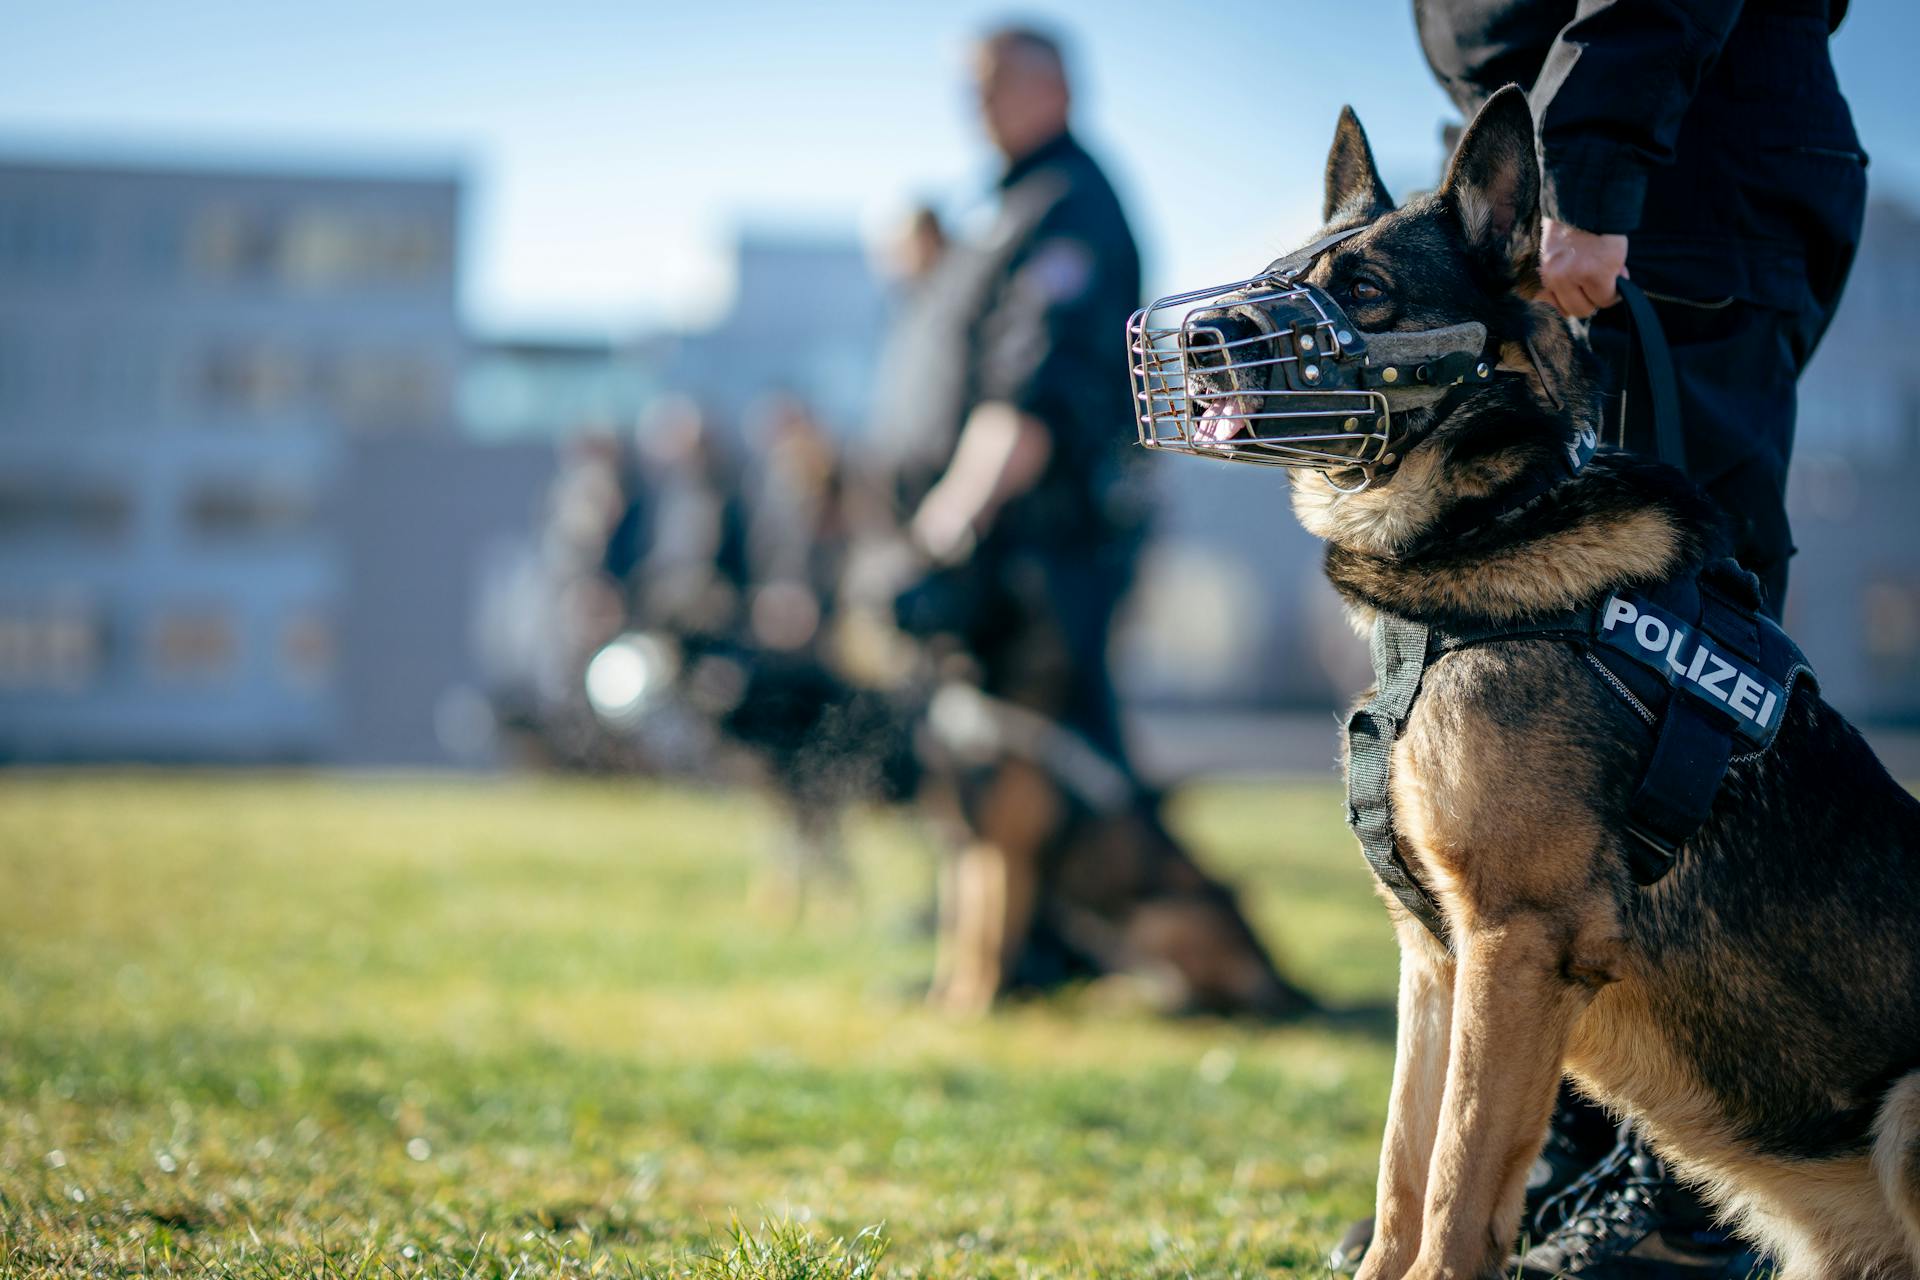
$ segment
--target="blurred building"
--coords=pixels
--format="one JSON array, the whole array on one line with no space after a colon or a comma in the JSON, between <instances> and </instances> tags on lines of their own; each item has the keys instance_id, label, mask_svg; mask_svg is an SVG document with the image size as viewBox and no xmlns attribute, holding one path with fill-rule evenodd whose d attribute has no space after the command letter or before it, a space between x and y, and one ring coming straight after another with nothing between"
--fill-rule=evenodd
<instances>
[{"instance_id":1,"label":"blurred building","mask_svg":"<svg viewBox=\"0 0 1920 1280\"><path fill-rule=\"evenodd\" d=\"M471 438L484 441L553 441L584 431L617 431L637 424L663 392L661 362L641 346L601 338L526 337L472 339L459 393L461 427Z\"/></svg>"},{"instance_id":2,"label":"blurred building","mask_svg":"<svg viewBox=\"0 0 1920 1280\"><path fill-rule=\"evenodd\" d=\"M456 289L460 183L454 174L360 175L22 161L0 162L0 759L332 760L376 754L355 714L351 643L357 606L379 607L354 587L366 568L435 542L423 516L391 546L367 550L355 536L369 521L351 496L397 441L462 449L452 405L463 348Z\"/></svg>"},{"instance_id":3,"label":"blurred building","mask_svg":"<svg viewBox=\"0 0 1920 1280\"><path fill-rule=\"evenodd\" d=\"M739 238L735 262L736 289L732 303L719 325L704 332L645 341L642 345L661 370L668 389L691 397L723 423L738 424L752 405L775 393L795 396L836 431L853 435L864 429L887 306L885 292L858 241L797 238L750 231Z\"/></svg>"},{"instance_id":4,"label":"blurred building","mask_svg":"<svg viewBox=\"0 0 1920 1280\"><path fill-rule=\"evenodd\" d=\"M1828 699L1857 719L1920 724L1920 501L1920 368L1910 355L1910 335L1920 328L1920 211L1886 199L1870 206L1861 251L1836 318L1802 384L1796 456L1789 483L1789 508L1797 545L1787 623L1819 672Z\"/></svg>"},{"instance_id":5,"label":"blurred building","mask_svg":"<svg viewBox=\"0 0 1920 1280\"><path fill-rule=\"evenodd\" d=\"M685 397L725 430L739 430L756 406L774 396L794 396L838 432L851 435L863 430L887 308L885 291L857 241L750 231L739 236L733 249L734 292L717 324L700 330L645 329L618 340L535 336L475 339L460 393L462 424L475 439L556 439L584 430L627 430L645 421L648 408L663 396Z\"/></svg>"},{"instance_id":6,"label":"blurred building","mask_svg":"<svg viewBox=\"0 0 1920 1280\"><path fill-rule=\"evenodd\" d=\"M558 441L583 430L632 428L662 395L690 396L727 429L749 429L750 409L775 394L794 396L849 439L864 429L872 370L888 318L885 292L856 244L750 232L738 241L735 296L711 329L597 340L466 340L457 308L461 183L454 172L344 174L0 160L0 758L445 763L489 758L479 618L526 556ZM1807 378L1791 503L1800 548L1789 620L1839 707L1866 721L1920 721L1920 445L1920 376L1899 345L1920 320L1920 216L1893 204L1875 205L1847 301ZM1161 708L1327 710L1367 681L1366 659L1319 572L1321 549L1289 515L1282 477L1255 469L1173 459L1153 468L1164 512L1123 644L1129 697Z\"/></svg>"}]
</instances>

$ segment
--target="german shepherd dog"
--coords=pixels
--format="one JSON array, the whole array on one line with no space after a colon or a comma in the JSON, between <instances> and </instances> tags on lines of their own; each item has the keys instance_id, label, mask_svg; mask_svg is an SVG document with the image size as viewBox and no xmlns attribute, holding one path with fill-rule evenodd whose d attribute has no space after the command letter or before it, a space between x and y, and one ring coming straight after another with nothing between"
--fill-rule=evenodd
<instances>
[{"instance_id":1,"label":"german shepherd dog","mask_svg":"<svg viewBox=\"0 0 1920 1280\"><path fill-rule=\"evenodd\" d=\"M1541 1147L1561 1076L1641 1127L1661 1154L1777 1260L1784 1278L1920 1276L1920 805L1887 775L1861 737L1802 680L1771 750L1733 764L1707 821L1663 880L1643 889L1630 878L1624 812L1652 743L1652 732L1563 644L1542 638L1466 648L1435 660L1393 751L1391 799L1398 852L1439 903L1453 941L1450 951L1389 896L1402 955L1395 1068L1378 1179L1376 1235L1360 1273L1367 1279L1499 1275L1517 1235L1527 1166ZM1362 628L1380 611L1471 627L1591 606L1615 592L1695 572L1726 545L1716 511L1678 472L1646 458L1610 451L1536 501L1428 547L1422 537L1460 509L1537 479L1594 419L1597 395L1591 359L1539 293L1540 179L1527 100L1512 87L1489 101L1462 138L1440 189L1395 208L1352 111L1342 114L1326 169L1325 234L1365 227L1318 258L1309 274L1365 331L1408 331L1478 320L1516 376L1471 383L1408 417L1413 448L1360 492L1342 475L1295 471L1292 506L1307 529L1329 542L1325 570Z\"/></svg>"},{"instance_id":2,"label":"german shepherd dog","mask_svg":"<svg viewBox=\"0 0 1920 1280\"><path fill-rule=\"evenodd\" d=\"M1282 975L1241 911L1232 888L1209 875L1161 821L1162 799L1105 760L1078 738L1029 709L982 695L969 686L948 685L933 699L923 740L930 776L923 795L958 835L941 881L939 938L930 1004L962 1017L985 1013L1000 996L1075 976L1125 975L1142 983L1150 1003L1164 1012L1293 1017L1316 1011L1316 1001Z\"/></svg>"},{"instance_id":3,"label":"german shepherd dog","mask_svg":"<svg viewBox=\"0 0 1920 1280\"><path fill-rule=\"evenodd\" d=\"M1295 1016L1315 1009L1315 1002L1281 975L1225 884L1207 874L1160 820L1161 800L1050 720L957 683L883 690L854 684L812 652L766 652L744 641L655 635L653 647L677 650L670 697L758 762L761 782L793 825L795 906L803 902L811 876L825 872L845 888L853 882L838 843L841 810L855 802L918 803L952 836L940 883L936 967L928 1002L945 1012L977 1016L1013 992L1045 989L1072 978L1123 974L1141 981L1153 1005L1167 1012Z\"/></svg>"}]
</instances>

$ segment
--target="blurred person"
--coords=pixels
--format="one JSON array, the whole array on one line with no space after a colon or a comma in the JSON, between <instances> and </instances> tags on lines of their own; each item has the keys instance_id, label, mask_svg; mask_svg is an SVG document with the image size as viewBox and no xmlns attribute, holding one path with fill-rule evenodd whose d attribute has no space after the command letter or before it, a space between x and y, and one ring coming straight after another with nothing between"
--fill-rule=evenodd
<instances>
[{"instance_id":1,"label":"blurred person","mask_svg":"<svg viewBox=\"0 0 1920 1280\"><path fill-rule=\"evenodd\" d=\"M773 648L791 650L812 644L834 612L840 581L844 573L851 538L847 470L836 443L803 400L790 394L777 394L757 408L756 443L765 462L759 488L753 496L750 533L753 584L749 623L755 641Z\"/></svg>"},{"instance_id":2,"label":"blurred person","mask_svg":"<svg viewBox=\"0 0 1920 1280\"><path fill-rule=\"evenodd\" d=\"M1125 361L1114 339L1139 299L1138 249L1116 194L1069 128L1071 96L1060 45L1031 28L1008 28L987 36L975 51L976 89L986 134L1004 161L992 222L982 235L948 245L918 291L904 327L910 337L883 368L876 425L912 539L933 573L905 603L909 621L925 629L955 628L979 662L984 690L1042 712L1071 727L1117 764L1127 761L1106 656L1108 630L1131 578L1145 523L1119 425L1130 419Z\"/></svg>"},{"instance_id":3,"label":"blurred person","mask_svg":"<svg viewBox=\"0 0 1920 1280\"><path fill-rule=\"evenodd\" d=\"M717 427L693 400L675 396L654 407L642 429L642 449L656 494L648 550L630 569L635 576L636 622L681 633L728 635L742 626L751 576L743 467Z\"/></svg>"},{"instance_id":4,"label":"blurred person","mask_svg":"<svg viewBox=\"0 0 1920 1280\"><path fill-rule=\"evenodd\" d=\"M1538 129L1544 208L1539 272L1541 293L1590 336L1623 409L1602 435L1638 452L1657 452L1645 379L1630 374L1631 339L1616 282L1625 275L1647 292L1671 350L1687 472L1730 517L1735 557L1760 579L1768 613L1783 614L1792 542L1784 504L1798 381L1835 311L1865 219L1865 160L1829 57L1828 37L1845 15L1849 0L1414 0L1417 25L1428 64L1466 119L1508 82L1526 86ZM1547 1146L1529 1178L1529 1213L1554 1203L1535 1225L1546 1238L1525 1259L1522 1275L1639 1278L1744 1275L1753 1261L1635 1135L1617 1135L1603 1113L1564 1091ZM1357 1261L1371 1236L1371 1221L1357 1224L1335 1250L1336 1266Z\"/></svg>"},{"instance_id":5,"label":"blurred person","mask_svg":"<svg viewBox=\"0 0 1920 1280\"><path fill-rule=\"evenodd\" d=\"M597 762L603 741L585 703L579 677L590 657L621 630L630 612L619 581L607 571L613 546L636 555L644 545L634 512L647 506L633 491L632 446L607 432L584 430L564 440L532 545L516 563L485 583L481 608L481 644L489 671L489 696L497 721L526 755L546 763L579 767Z\"/></svg>"},{"instance_id":6,"label":"blurred person","mask_svg":"<svg viewBox=\"0 0 1920 1280\"><path fill-rule=\"evenodd\" d=\"M1004 992L1121 967L1114 948L1073 944L1073 924L1140 903L1169 886L1210 884L1159 825L1156 801L1138 785L1126 748L1106 651L1116 611L1131 581L1147 518L1122 426L1131 419L1127 367L1118 337L1139 298L1139 255L1118 195L1070 129L1072 93L1060 43L1033 28L1007 27L987 35L974 50L975 89L984 132L1003 162L990 219L979 234L949 241L911 293L879 380L876 429L900 511L926 572L895 601L895 617L908 634L956 639L984 703L944 694L933 706L935 736L959 723L1000 744L967 764L957 815L962 848L945 866L933 1001L955 1012L978 1013ZM1277 977L1227 897L1217 897L1144 947L1168 957L1190 940L1194 954L1232 955L1245 978L1238 1006L1296 1011L1310 1003ZM1093 835L1081 806L1115 815L1108 836ZM1075 798L1073 774L1103 799ZM921 223L920 243L936 248L931 226Z\"/></svg>"}]
</instances>

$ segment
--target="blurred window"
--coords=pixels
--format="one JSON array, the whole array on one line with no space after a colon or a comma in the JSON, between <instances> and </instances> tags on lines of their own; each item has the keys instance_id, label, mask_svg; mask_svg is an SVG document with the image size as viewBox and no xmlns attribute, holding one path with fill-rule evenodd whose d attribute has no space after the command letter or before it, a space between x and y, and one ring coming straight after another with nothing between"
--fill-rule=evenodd
<instances>
[{"instance_id":1,"label":"blurred window","mask_svg":"<svg viewBox=\"0 0 1920 1280\"><path fill-rule=\"evenodd\" d=\"M0 276L20 280L67 280L81 273L94 252L94 240L91 210L81 202L38 195L18 194L0 201Z\"/></svg>"},{"instance_id":2,"label":"blurred window","mask_svg":"<svg viewBox=\"0 0 1920 1280\"><path fill-rule=\"evenodd\" d=\"M284 270L288 282L298 288L318 291L350 283L365 274L361 265L363 251L359 228L354 221L337 214L315 211L296 215L289 226L285 245Z\"/></svg>"},{"instance_id":3,"label":"blurred window","mask_svg":"<svg viewBox=\"0 0 1920 1280\"><path fill-rule=\"evenodd\" d=\"M301 487L272 481L253 480L207 482L194 490L187 500L184 513L187 527L195 537L208 540L254 540L304 531L314 526L318 508L311 492Z\"/></svg>"},{"instance_id":4,"label":"blurred window","mask_svg":"<svg viewBox=\"0 0 1920 1280\"><path fill-rule=\"evenodd\" d=\"M51 538L55 539L116 540L125 536L131 521L133 498L129 491L109 481L70 477L9 475L0 478L0 541Z\"/></svg>"},{"instance_id":5,"label":"blurred window","mask_svg":"<svg viewBox=\"0 0 1920 1280\"><path fill-rule=\"evenodd\" d=\"M227 611L213 608L182 608L160 614L154 620L149 636L149 656L154 673L164 680L176 682L211 682L231 676L238 664L239 648L235 625Z\"/></svg>"},{"instance_id":6,"label":"blurred window","mask_svg":"<svg viewBox=\"0 0 1920 1280\"><path fill-rule=\"evenodd\" d=\"M14 609L0 607L0 689L11 691L47 690L79 691L97 682L105 649L104 625L91 610L74 608Z\"/></svg>"},{"instance_id":7,"label":"blurred window","mask_svg":"<svg viewBox=\"0 0 1920 1280\"><path fill-rule=\"evenodd\" d=\"M219 282L278 283L307 293L419 283L451 272L451 242L448 230L426 216L373 212L315 205L286 212L221 205L204 208L192 223L189 256L199 276Z\"/></svg>"},{"instance_id":8,"label":"blurred window","mask_svg":"<svg viewBox=\"0 0 1920 1280\"><path fill-rule=\"evenodd\" d=\"M329 682L334 669L337 651L335 625L329 612L318 606L294 612L285 621L280 634L280 660L289 684L306 689L322 688Z\"/></svg>"},{"instance_id":9,"label":"blurred window","mask_svg":"<svg viewBox=\"0 0 1920 1280\"><path fill-rule=\"evenodd\" d=\"M204 354L199 368L198 391L202 404L221 413L267 415L285 413L310 399L310 377L301 360L293 352L266 344L234 342L217 345Z\"/></svg>"},{"instance_id":10,"label":"blurred window","mask_svg":"<svg viewBox=\"0 0 1920 1280\"><path fill-rule=\"evenodd\" d=\"M395 220L388 230L383 249L383 273L393 278L414 281L429 279L449 271L451 262L451 243L445 229L436 223L420 219Z\"/></svg>"},{"instance_id":11,"label":"blurred window","mask_svg":"<svg viewBox=\"0 0 1920 1280\"><path fill-rule=\"evenodd\" d=\"M325 365L321 394L341 422L354 429L370 431L424 430L438 426L445 418L447 384L435 362L417 353L386 351L358 351L343 354Z\"/></svg>"},{"instance_id":12,"label":"blurred window","mask_svg":"<svg viewBox=\"0 0 1920 1280\"><path fill-rule=\"evenodd\" d=\"M188 257L196 273L204 278L222 282L265 282L274 276L281 237L277 220L261 211L230 205L215 205L202 209L194 219L189 236Z\"/></svg>"}]
</instances>

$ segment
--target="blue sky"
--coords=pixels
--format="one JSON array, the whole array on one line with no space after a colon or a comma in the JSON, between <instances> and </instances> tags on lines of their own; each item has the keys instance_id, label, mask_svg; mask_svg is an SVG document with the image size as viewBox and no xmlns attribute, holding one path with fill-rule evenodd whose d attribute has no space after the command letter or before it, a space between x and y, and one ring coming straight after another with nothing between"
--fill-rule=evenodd
<instances>
[{"instance_id":1,"label":"blue sky","mask_svg":"<svg viewBox=\"0 0 1920 1280\"><path fill-rule=\"evenodd\" d=\"M1358 108L1395 190L1432 180L1445 104L1420 60L1405 0L1209 0L1205 3L1068 0L1027 4L743 0L507 3L345 0L313 6L105 0L95 3L11 5L0 50L0 149L193 158L457 165L470 180L465 309L481 327L586 330L653 322L698 323L726 293L725 244L741 225L840 234L875 225L916 194L959 205L992 171L968 109L964 54L968 35L1011 10L1046 21L1072 37L1081 81L1081 128L1130 198L1154 286L1196 285L1243 272L1293 245L1315 220L1319 166L1340 104ZM1920 7L1907 0L1859 0L1833 48L1880 189L1920 199L1920 101L1909 52L1920 40Z\"/></svg>"}]
</instances>

